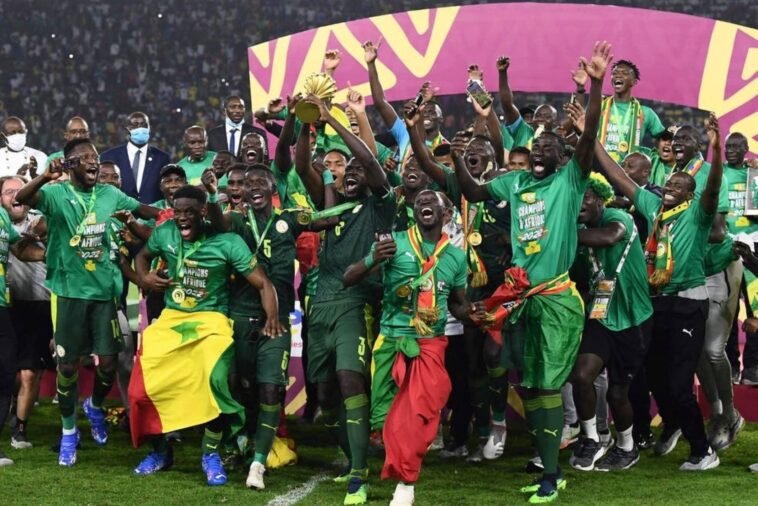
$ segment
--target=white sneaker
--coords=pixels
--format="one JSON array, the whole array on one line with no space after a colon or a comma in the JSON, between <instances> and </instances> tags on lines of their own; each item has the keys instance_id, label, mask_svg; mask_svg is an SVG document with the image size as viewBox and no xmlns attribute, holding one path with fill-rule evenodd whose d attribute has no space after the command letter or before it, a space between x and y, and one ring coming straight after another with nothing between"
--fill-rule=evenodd
<instances>
[{"instance_id":1,"label":"white sneaker","mask_svg":"<svg viewBox=\"0 0 758 506\"><path fill-rule=\"evenodd\" d=\"M0 453L0 467L9 466L14 464L14 461L6 456L1 450Z\"/></svg>"},{"instance_id":2,"label":"white sneaker","mask_svg":"<svg viewBox=\"0 0 758 506\"><path fill-rule=\"evenodd\" d=\"M492 421L489 436L482 450L483 458L489 460L493 460L502 456L504 452L504 447L507 436L507 430L505 421L499 422Z\"/></svg>"},{"instance_id":3,"label":"white sneaker","mask_svg":"<svg viewBox=\"0 0 758 506\"><path fill-rule=\"evenodd\" d=\"M715 468L719 466L720 462L718 455L710 446L706 455L701 457L696 457L692 456L685 461L680 467L679 469L683 471L703 471Z\"/></svg>"},{"instance_id":4,"label":"white sneaker","mask_svg":"<svg viewBox=\"0 0 758 506\"><path fill-rule=\"evenodd\" d=\"M658 456L664 456L670 454L676 446L678 441L682 434L681 429L678 429L674 432L670 434L666 434L665 427L664 430L654 447L654 453Z\"/></svg>"},{"instance_id":5,"label":"white sneaker","mask_svg":"<svg viewBox=\"0 0 758 506\"><path fill-rule=\"evenodd\" d=\"M441 450L445 447L443 433L443 427L440 422L437 435L429 447L428 451L436 451Z\"/></svg>"},{"instance_id":6,"label":"white sneaker","mask_svg":"<svg viewBox=\"0 0 758 506\"><path fill-rule=\"evenodd\" d=\"M263 476L265 472L265 466L259 462L255 461L250 465L248 476L246 480L246 486L249 488L253 488L259 490L263 490L265 487L264 483Z\"/></svg>"},{"instance_id":7,"label":"white sneaker","mask_svg":"<svg viewBox=\"0 0 758 506\"><path fill-rule=\"evenodd\" d=\"M750 472L754 473L758 473L758 463L754 463L756 464L751 464L748 468Z\"/></svg>"},{"instance_id":8,"label":"white sneaker","mask_svg":"<svg viewBox=\"0 0 758 506\"><path fill-rule=\"evenodd\" d=\"M402 483L398 483L394 492L393 497L390 503L390 506L410 506L414 504L415 496L414 489L414 485L406 485Z\"/></svg>"},{"instance_id":9,"label":"white sneaker","mask_svg":"<svg viewBox=\"0 0 758 506\"><path fill-rule=\"evenodd\" d=\"M574 443L577 439L580 433L580 427L578 422L572 425L564 425L562 432L562 436L561 440L560 449L564 449Z\"/></svg>"}]
</instances>

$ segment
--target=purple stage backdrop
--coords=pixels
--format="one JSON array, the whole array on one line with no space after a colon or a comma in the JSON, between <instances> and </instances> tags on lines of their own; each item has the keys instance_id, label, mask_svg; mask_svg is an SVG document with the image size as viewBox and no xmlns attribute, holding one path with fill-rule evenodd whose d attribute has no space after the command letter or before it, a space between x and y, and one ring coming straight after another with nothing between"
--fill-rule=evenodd
<instances>
[{"instance_id":1,"label":"purple stage backdrop","mask_svg":"<svg viewBox=\"0 0 758 506\"><path fill-rule=\"evenodd\" d=\"M326 26L287 36L251 47L248 52L252 103L255 108L265 106L270 99L300 91L305 77L319 71L326 49L340 49L343 62L335 75L340 89L336 99L343 102L348 82L370 99L367 72L361 45L366 40L383 41L377 62L381 80L389 100L400 100L415 96L422 81L430 79L443 95L464 92L467 65L477 62L485 71L485 82L490 91L497 88L496 58L500 55L510 55L513 90L528 92L570 92L573 87L569 73L580 55L588 56L595 40L609 40L616 58L632 59L641 69L641 80L634 92L637 97L714 111L721 120L723 132L740 131L750 139L751 153L758 152L758 30L715 20L658 11L595 5L513 3L440 8L386 15Z\"/></svg>"}]
</instances>

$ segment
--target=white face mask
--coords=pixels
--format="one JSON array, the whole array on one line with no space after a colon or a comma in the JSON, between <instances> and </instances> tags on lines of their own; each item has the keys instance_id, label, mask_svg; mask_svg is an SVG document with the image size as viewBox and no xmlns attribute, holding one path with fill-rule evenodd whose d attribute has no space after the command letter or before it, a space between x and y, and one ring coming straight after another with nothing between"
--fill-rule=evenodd
<instances>
[{"instance_id":1,"label":"white face mask","mask_svg":"<svg viewBox=\"0 0 758 506\"><path fill-rule=\"evenodd\" d=\"M27 133L17 133L5 137L8 148L12 151L19 151L23 150L26 145L27 137Z\"/></svg>"}]
</instances>

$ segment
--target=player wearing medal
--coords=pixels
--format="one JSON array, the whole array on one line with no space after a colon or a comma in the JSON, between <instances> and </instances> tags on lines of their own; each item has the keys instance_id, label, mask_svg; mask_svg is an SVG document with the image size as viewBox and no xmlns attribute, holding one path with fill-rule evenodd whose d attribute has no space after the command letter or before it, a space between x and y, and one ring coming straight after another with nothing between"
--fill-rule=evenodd
<instances>
[{"instance_id":1,"label":"player wearing medal","mask_svg":"<svg viewBox=\"0 0 758 506\"><path fill-rule=\"evenodd\" d=\"M728 191L728 182L722 182L719 193L718 207L706 248L704 268L709 302L702 356L697 368L698 379L711 406L712 415L708 428L709 443L716 451L724 449L732 444L744 424L744 420L735 407L731 377L731 367L726 352L726 346L737 309L743 269L742 262L733 252L733 239L727 232L727 214L730 210ZM673 173L683 172L692 176L696 184L694 199L700 199L713 166L705 161L700 151L700 133L692 126L686 125L679 128L674 134L672 145L676 164ZM677 427L668 424L655 451L665 454L672 450L676 444Z\"/></svg>"},{"instance_id":2,"label":"player wearing medal","mask_svg":"<svg viewBox=\"0 0 758 506\"><path fill-rule=\"evenodd\" d=\"M414 504L414 485L418 478L424 455L436 435L440 412L450 393L451 387L444 363L447 340L445 336L446 308L458 319L469 319L474 308L466 300L467 264L463 252L450 244L447 234L442 232L445 210L441 196L434 191L424 190L416 197L414 205L415 225L406 231L398 231L375 242L368 256L350 266L344 276L345 286L351 286L365 278L375 267L380 266L384 286L380 341L385 344L375 347L372 366L375 371L371 388L389 391L390 404L383 431L386 456L381 478L394 478L399 480L390 505L397 506Z\"/></svg>"},{"instance_id":3,"label":"player wearing medal","mask_svg":"<svg viewBox=\"0 0 758 506\"><path fill-rule=\"evenodd\" d=\"M645 258L632 217L623 210L606 208L605 204L613 200L613 189L601 175L592 173L580 211L578 238L580 249L577 263L583 277L589 279L589 301L587 318L576 364L572 373L573 394L582 432L579 442L574 448L570 463L574 469L608 471L625 470L637 463L640 457L632 435L633 411L627 394L632 380L644 363L652 327L652 307L648 293ZM609 379L608 398L617 433L616 446L601 460L604 451L597 428L595 380L607 366ZM579 117L584 114L579 106L570 105L572 116Z\"/></svg>"},{"instance_id":4,"label":"player wearing medal","mask_svg":"<svg viewBox=\"0 0 758 506\"><path fill-rule=\"evenodd\" d=\"M218 232L204 222L207 212L205 191L186 185L174 195L174 218L157 227L136 259L136 266L144 290L165 291L166 308L144 333L129 388L132 439L136 447L146 436L153 436L154 449L135 469L135 474L146 475L170 467L174 461L171 449L161 434L206 423L202 446L202 467L209 485L223 485L228 480L219 456L219 445L225 430L233 435L241 428L244 418L243 408L231 397L228 382L229 368L234 355L232 328L226 315L229 307L229 276L234 272L257 290L266 320L259 330L263 335L275 339L284 332L278 320L276 291L242 239L236 235ZM149 269L153 258L161 258L167 265L168 279L158 271Z\"/></svg>"},{"instance_id":5,"label":"player wearing medal","mask_svg":"<svg viewBox=\"0 0 758 506\"><path fill-rule=\"evenodd\" d=\"M614 95L603 100L601 108L601 119L598 132L600 142L615 161L619 162L628 154L637 150L646 135L657 137L663 133L665 129L658 116L651 108L640 104L638 100L632 96L632 89L640 80L640 71L634 63L628 60L617 60L611 68L611 82L614 91ZM583 89L587 76L580 71L573 76L579 88Z\"/></svg>"},{"instance_id":6,"label":"player wearing medal","mask_svg":"<svg viewBox=\"0 0 758 506\"><path fill-rule=\"evenodd\" d=\"M674 172L667 182L661 198L638 187L604 151L599 143L596 147L596 156L611 182L647 217L651 230L646 246L649 285L653 291L654 322L647 366L648 379L665 426L655 453L663 455L670 452L682 434L690 442L690 457L680 466L680 470L697 471L712 469L719 465L719 458L706 436L702 415L693 392L693 375L700 359L706 332L709 290L706 286L706 262L708 238L712 233L712 225L720 207L720 189L722 182L721 150L718 126L715 116L711 114L707 126L713 158L704 187L698 193L694 176L682 171Z\"/></svg>"},{"instance_id":7,"label":"player wearing medal","mask_svg":"<svg viewBox=\"0 0 758 506\"><path fill-rule=\"evenodd\" d=\"M287 323L281 336L270 338L261 333L265 317L259 295L246 280L235 278L232 284L230 316L233 321L236 356L236 375L240 389L242 402L248 410L258 407L257 424L255 431L255 452L246 483L249 488L264 489L265 464L278 427L281 408L280 390L288 385L287 371L291 340L290 327ZM224 229L242 237L277 290L280 322L289 322L289 313L294 310L295 295L294 290L296 239L304 228L298 222L294 213L273 208L274 185L271 170L260 163L248 168L245 174L244 200L238 204L237 211L224 214L221 220ZM203 182L210 195L217 193L212 172L205 172ZM218 204L209 204L210 209Z\"/></svg>"},{"instance_id":8,"label":"player wearing medal","mask_svg":"<svg viewBox=\"0 0 758 506\"><path fill-rule=\"evenodd\" d=\"M70 466L75 464L79 434L76 424L76 413L78 370L81 357L94 353L99 356L93 393L84 403L83 408L90 422L93 439L100 445L107 443L108 433L102 405L114 382L117 355L122 346L116 313L116 284L121 275L109 256L108 225L112 215L119 210L129 210L144 218L154 218L158 213L157 209L141 204L112 186L96 184L100 167L97 150L89 140L79 139L65 144L64 159L54 160L41 175L35 178L18 192L16 199L41 211L48 220L47 285L57 297L53 308L56 351L58 362L57 388L63 427L59 458L59 465ZM64 169L64 163L70 177L70 183L47 184L60 178Z\"/></svg>"},{"instance_id":9,"label":"player wearing medal","mask_svg":"<svg viewBox=\"0 0 758 506\"><path fill-rule=\"evenodd\" d=\"M510 260L510 248L509 239L511 218L507 203L488 199L484 202L469 203L461 193L455 174L445 170L433 161L423 146L417 125L419 115L413 111L414 104L410 101L406 106L406 118L412 146L423 168L446 193L460 211L463 219L464 248L470 276L468 295L469 300L482 300L490 296L503 280L503 273ZM479 449L468 459L475 462L484 458L490 460L500 458L503 454L506 437L507 373L501 362L502 344L495 341L482 330L472 325L465 325L464 330L468 358L472 404L475 411L475 421L474 428L480 440ZM465 164L468 171L480 183L499 173L495 150L491 139L477 134L469 141L461 131L453 140L452 150L454 163ZM478 106L479 118L485 119L489 117L491 108L482 109Z\"/></svg>"},{"instance_id":10,"label":"player wearing medal","mask_svg":"<svg viewBox=\"0 0 758 506\"><path fill-rule=\"evenodd\" d=\"M586 120L587 128L577 142L575 154L565 166L559 167L564 154L563 139L551 132L545 132L535 141L531 153L531 171L509 172L484 185L480 185L468 172L464 164L456 164L456 171L463 193L471 203L490 199L508 201L511 209L511 237L514 267L508 270L510 282L503 285L496 292L519 286L516 298L521 304L511 318L523 324L523 339L509 339L505 351L521 373L521 384L524 389L526 418L544 468L544 475L521 491L534 494L529 499L531 503L545 503L557 500L559 487L564 488L566 483L558 466L558 455L563 424L563 414L560 390L571 372L579 347L584 320L584 310L581 298L569 279L568 270L573 262L577 244L576 223L593 159L593 149L600 110L602 84L606 69L611 59L610 44L597 42L594 47L591 59L580 58L580 63L591 79L590 98ZM494 308L496 317L505 318L504 308Z\"/></svg>"},{"instance_id":11,"label":"player wearing medal","mask_svg":"<svg viewBox=\"0 0 758 506\"><path fill-rule=\"evenodd\" d=\"M376 232L390 232L396 208L394 194L381 167L363 142L344 127L332 116L325 104L312 95L304 100L319 107L322 120L332 126L355 156L347 166L343 182L344 194L339 196L339 205L325 213L336 214L337 225L326 232L319 258L318 286L309 313L308 374L317 387L324 423L335 432L345 453L350 461L350 471L338 479L347 482L347 493L344 504L364 504L367 499L369 421L368 376L370 360L371 330L367 324L366 315L371 303L379 300L380 280L375 275L354 286L343 288L343 276L346 269L369 252ZM311 165L309 153L300 138L296 153L296 167L314 202L324 202L324 180ZM299 135L309 135L306 124ZM341 394L343 409L339 404Z\"/></svg>"}]
</instances>

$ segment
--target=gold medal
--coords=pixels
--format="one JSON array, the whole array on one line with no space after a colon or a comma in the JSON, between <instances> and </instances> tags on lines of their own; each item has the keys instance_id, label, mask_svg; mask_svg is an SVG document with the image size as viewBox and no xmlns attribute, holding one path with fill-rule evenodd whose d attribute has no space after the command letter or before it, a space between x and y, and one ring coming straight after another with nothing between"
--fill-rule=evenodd
<instances>
[{"instance_id":1,"label":"gold medal","mask_svg":"<svg viewBox=\"0 0 758 506\"><path fill-rule=\"evenodd\" d=\"M172 295L172 299L175 303L180 304L186 299L186 295L183 289L179 288L177 288L172 291L171 297Z\"/></svg>"},{"instance_id":2,"label":"gold medal","mask_svg":"<svg viewBox=\"0 0 758 506\"><path fill-rule=\"evenodd\" d=\"M71 237L69 243L71 247L76 247L80 244L81 240L81 236L78 234L76 234Z\"/></svg>"},{"instance_id":3,"label":"gold medal","mask_svg":"<svg viewBox=\"0 0 758 506\"><path fill-rule=\"evenodd\" d=\"M400 298L406 298L411 295L412 291L411 287L408 285L403 285L399 287L398 287L396 291L396 295Z\"/></svg>"},{"instance_id":4,"label":"gold medal","mask_svg":"<svg viewBox=\"0 0 758 506\"><path fill-rule=\"evenodd\" d=\"M618 151L621 152L625 153L626 152L629 150L629 144L625 141L621 141L618 145Z\"/></svg>"},{"instance_id":5,"label":"gold medal","mask_svg":"<svg viewBox=\"0 0 758 506\"><path fill-rule=\"evenodd\" d=\"M482 242L482 236L479 232L475 231L468 234L467 238L469 243L473 246L479 246Z\"/></svg>"},{"instance_id":6,"label":"gold medal","mask_svg":"<svg viewBox=\"0 0 758 506\"><path fill-rule=\"evenodd\" d=\"M303 226L309 225L311 223L312 219L311 213L307 211L303 212L301 212L297 214L297 219L296 217L298 224L299 224Z\"/></svg>"}]
</instances>

